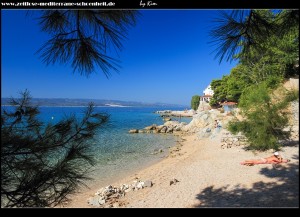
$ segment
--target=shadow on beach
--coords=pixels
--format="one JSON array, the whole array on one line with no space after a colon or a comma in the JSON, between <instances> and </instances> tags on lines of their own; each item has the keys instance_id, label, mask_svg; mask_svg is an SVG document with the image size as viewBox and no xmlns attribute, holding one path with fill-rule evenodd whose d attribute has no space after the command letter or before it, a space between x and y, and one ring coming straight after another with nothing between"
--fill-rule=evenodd
<instances>
[{"instance_id":1,"label":"shadow on beach","mask_svg":"<svg viewBox=\"0 0 300 217\"><path fill-rule=\"evenodd\" d=\"M293 141L286 140L288 141L284 141L283 144L284 147L295 147L299 146L299 140L291 140Z\"/></svg>"},{"instance_id":2,"label":"shadow on beach","mask_svg":"<svg viewBox=\"0 0 300 217\"><path fill-rule=\"evenodd\" d=\"M276 181L266 183L261 181L253 183L253 187L251 189L242 187L238 184L233 190L227 186L215 189L213 185L206 188L195 197L200 201L193 207L299 207L299 165L297 160L297 162L284 165L279 165L275 168L262 168L259 172L260 174L273 179ZM295 154L291 159L299 160L299 155Z\"/></svg>"}]
</instances>

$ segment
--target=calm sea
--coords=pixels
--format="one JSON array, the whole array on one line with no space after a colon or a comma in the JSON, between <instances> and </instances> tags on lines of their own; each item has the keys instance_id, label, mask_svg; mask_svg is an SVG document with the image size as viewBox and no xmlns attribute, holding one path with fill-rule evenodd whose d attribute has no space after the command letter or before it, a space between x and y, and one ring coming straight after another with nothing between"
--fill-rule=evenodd
<instances>
[{"instance_id":1,"label":"calm sea","mask_svg":"<svg viewBox=\"0 0 300 217\"><path fill-rule=\"evenodd\" d=\"M158 110L184 110L184 108L174 107L157 107L159 108L151 107L96 107L96 112L103 112L110 115L110 119L98 132L93 141L91 141L97 163L91 174L93 184L102 185L107 185L116 180L129 173L131 173L158 161L168 154L168 148L176 144L177 137L170 134L149 134L145 133L141 134L130 134L127 132L131 129L140 129L153 124L159 125L163 124L163 121L159 114L153 113ZM84 108L82 107L40 107L40 113L39 118L45 122L55 122L65 116L72 114L74 114L78 117L82 116ZM181 121L189 123L192 118L181 118ZM160 149L164 152L157 154L152 154ZM8 109L12 107L4 107Z\"/></svg>"}]
</instances>

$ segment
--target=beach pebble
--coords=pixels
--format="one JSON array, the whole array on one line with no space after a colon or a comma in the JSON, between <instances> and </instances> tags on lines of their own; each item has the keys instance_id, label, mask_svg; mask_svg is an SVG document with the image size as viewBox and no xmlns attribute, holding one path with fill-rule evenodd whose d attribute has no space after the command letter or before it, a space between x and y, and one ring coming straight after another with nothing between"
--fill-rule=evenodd
<instances>
[{"instance_id":1,"label":"beach pebble","mask_svg":"<svg viewBox=\"0 0 300 217\"><path fill-rule=\"evenodd\" d=\"M134 183L131 185L132 190L135 190L138 183L136 180L132 182Z\"/></svg>"},{"instance_id":2,"label":"beach pebble","mask_svg":"<svg viewBox=\"0 0 300 217\"><path fill-rule=\"evenodd\" d=\"M96 197L98 196L90 198L88 200L88 204L92 205L93 206L99 206L100 205L99 202L99 198L101 197Z\"/></svg>"},{"instance_id":3,"label":"beach pebble","mask_svg":"<svg viewBox=\"0 0 300 217\"><path fill-rule=\"evenodd\" d=\"M125 184L123 184L120 188L121 191L129 189L129 185Z\"/></svg>"},{"instance_id":4,"label":"beach pebble","mask_svg":"<svg viewBox=\"0 0 300 217\"><path fill-rule=\"evenodd\" d=\"M142 189L144 186L144 182L138 182L136 186L137 189Z\"/></svg>"},{"instance_id":5,"label":"beach pebble","mask_svg":"<svg viewBox=\"0 0 300 217\"><path fill-rule=\"evenodd\" d=\"M111 208L113 206L110 204L106 204L106 205L102 207L104 208Z\"/></svg>"},{"instance_id":6,"label":"beach pebble","mask_svg":"<svg viewBox=\"0 0 300 217\"><path fill-rule=\"evenodd\" d=\"M102 188L98 190L95 194L96 195L100 195L104 190L104 188Z\"/></svg>"},{"instance_id":7,"label":"beach pebble","mask_svg":"<svg viewBox=\"0 0 300 217\"><path fill-rule=\"evenodd\" d=\"M119 207L119 203L117 202L116 202L112 204L112 207L116 208Z\"/></svg>"},{"instance_id":8,"label":"beach pebble","mask_svg":"<svg viewBox=\"0 0 300 217\"><path fill-rule=\"evenodd\" d=\"M172 178L174 179L170 180L170 185L175 184L180 181L176 180L178 179Z\"/></svg>"},{"instance_id":9,"label":"beach pebble","mask_svg":"<svg viewBox=\"0 0 300 217\"><path fill-rule=\"evenodd\" d=\"M131 189L129 188L123 191L126 193L127 193L131 191Z\"/></svg>"},{"instance_id":10,"label":"beach pebble","mask_svg":"<svg viewBox=\"0 0 300 217\"><path fill-rule=\"evenodd\" d=\"M152 187L153 183L152 185L152 181L148 180L144 182L144 187Z\"/></svg>"},{"instance_id":11,"label":"beach pebble","mask_svg":"<svg viewBox=\"0 0 300 217\"><path fill-rule=\"evenodd\" d=\"M104 203L106 202L105 199L100 199L99 202L100 205L106 204Z\"/></svg>"}]
</instances>

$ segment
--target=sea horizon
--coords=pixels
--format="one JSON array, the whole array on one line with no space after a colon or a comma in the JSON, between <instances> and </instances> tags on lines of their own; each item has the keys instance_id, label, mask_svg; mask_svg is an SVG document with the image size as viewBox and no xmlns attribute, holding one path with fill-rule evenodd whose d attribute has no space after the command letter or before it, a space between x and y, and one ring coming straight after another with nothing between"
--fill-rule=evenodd
<instances>
[{"instance_id":1,"label":"sea horizon","mask_svg":"<svg viewBox=\"0 0 300 217\"><path fill-rule=\"evenodd\" d=\"M117 107L168 107L172 107L185 108L190 106L185 105L169 103L156 102L154 103L146 102L132 101L128 101L109 99L111 100L103 99L96 99L74 98L31 98L31 102L33 105L37 105L41 107L46 107L44 106L51 107L87 107L90 102L94 103L95 108L96 107L104 106ZM11 106L9 101L12 99L9 97L1 97L1 106ZM13 98L16 99L21 99L19 98Z\"/></svg>"}]
</instances>

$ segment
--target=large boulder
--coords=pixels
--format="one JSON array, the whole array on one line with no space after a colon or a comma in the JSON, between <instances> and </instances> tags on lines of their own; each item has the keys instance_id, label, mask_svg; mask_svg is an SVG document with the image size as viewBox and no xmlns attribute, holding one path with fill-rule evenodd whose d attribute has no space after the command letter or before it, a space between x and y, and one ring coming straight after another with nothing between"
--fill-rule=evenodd
<instances>
[{"instance_id":1,"label":"large boulder","mask_svg":"<svg viewBox=\"0 0 300 217\"><path fill-rule=\"evenodd\" d=\"M204 101L200 101L199 104L197 111L199 112L203 111L207 111L212 109L210 105L208 105L210 104Z\"/></svg>"},{"instance_id":2,"label":"large boulder","mask_svg":"<svg viewBox=\"0 0 300 217\"><path fill-rule=\"evenodd\" d=\"M169 129L168 127L166 133L173 133L173 129L175 129L173 127L169 127Z\"/></svg>"},{"instance_id":3,"label":"large boulder","mask_svg":"<svg viewBox=\"0 0 300 217\"><path fill-rule=\"evenodd\" d=\"M180 124L180 122L176 121L168 121L164 123L164 126L167 126L169 129L169 127L173 127L173 128Z\"/></svg>"},{"instance_id":4,"label":"large boulder","mask_svg":"<svg viewBox=\"0 0 300 217\"><path fill-rule=\"evenodd\" d=\"M166 133L167 129L167 126L163 126L161 130L160 129L160 133Z\"/></svg>"},{"instance_id":5,"label":"large boulder","mask_svg":"<svg viewBox=\"0 0 300 217\"><path fill-rule=\"evenodd\" d=\"M184 122L172 121L167 121L169 122L165 122L164 126L166 126L169 130L169 132L177 131L181 131L183 127L187 125L188 124Z\"/></svg>"},{"instance_id":6,"label":"large boulder","mask_svg":"<svg viewBox=\"0 0 300 217\"><path fill-rule=\"evenodd\" d=\"M197 139L208 138L212 133L211 128L207 127L208 128L203 128L202 130L198 131L197 135Z\"/></svg>"},{"instance_id":7,"label":"large boulder","mask_svg":"<svg viewBox=\"0 0 300 217\"><path fill-rule=\"evenodd\" d=\"M143 128L146 130L155 130L156 129L156 125L154 124L150 126Z\"/></svg>"},{"instance_id":8,"label":"large boulder","mask_svg":"<svg viewBox=\"0 0 300 217\"><path fill-rule=\"evenodd\" d=\"M209 126L212 121L213 123L213 120L210 115L209 117L209 113L208 111L204 111L199 113L195 115L194 114L193 120L187 125L182 128L183 131L193 132L197 132L204 128Z\"/></svg>"},{"instance_id":9,"label":"large boulder","mask_svg":"<svg viewBox=\"0 0 300 217\"><path fill-rule=\"evenodd\" d=\"M160 125L155 128L160 131L164 126L165 125Z\"/></svg>"},{"instance_id":10,"label":"large boulder","mask_svg":"<svg viewBox=\"0 0 300 217\"><path fill-rule=\"evenodd\" d=\"M187 125L187 123L183 122L179 123L181 124L175 126L173 129L176 131L181 131L183 127Z\"/></svg>"},{"instance_id":11,"label":"large boulder","mask_svg":"<svg viewBox=\"0 0 300 217\"><path fill-rule=\"evenodd\" d=\"M140 131L137 129L132 129L127 132L131 133L138 133Z\"/></svg>"},{"instance_id":12,"label":"large boulder","mask_svg":"<svg viewBox=\"0 0 300 217\"><path fill-rule=\"evenodd\" d=\"M179 111L172 111L171 114L172 116L179 117L194 117L192 116L196 113L195 112L192 108L191 110Z\"/></svg>"},{"instance_id":13,"label":"large boulder","mask_svg":"<svg viewBox=\"0 0 300 217\"><path fill-rule=\"evenodd\" d=\"M223 119L224 115L222 114L217 110L211 110L207 111L203 111L198 113L199 114L194 115L193 120L187 125L183 127L182 126L182 131L191 132L193 132L192 133L201 131L204 128L210 128L210 129L214 128L215 120L218 120Z\"/></svg>"}]
</instances>

